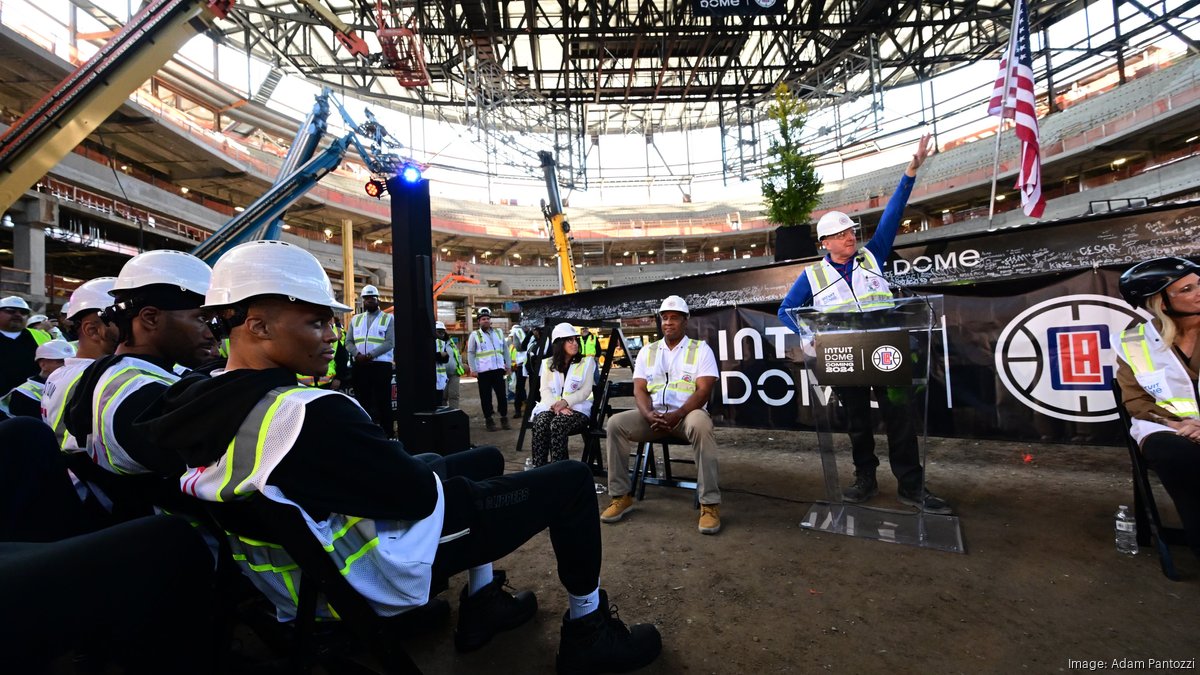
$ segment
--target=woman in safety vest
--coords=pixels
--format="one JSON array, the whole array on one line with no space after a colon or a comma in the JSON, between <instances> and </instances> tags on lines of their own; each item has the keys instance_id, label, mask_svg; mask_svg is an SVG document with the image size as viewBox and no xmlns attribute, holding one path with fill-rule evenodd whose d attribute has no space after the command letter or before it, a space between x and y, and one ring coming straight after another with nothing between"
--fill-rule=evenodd
<instances>
[{"instance_id":1,"label":"woman in safety vest","mask_svg":"<svg viewBox=\"0 0 1200 675\"><path fill-rule=\"evenodd\" d=\"M532 459L533 466L543 466L549 461L557 462L568 459L567 442L570 435L580 432L588 426L593 399L592 390L593 386L592 375L595 369L595 357L582 355L578 332L568 323L558 323L552 331L551 357L542 362L540 373L540 399L531 416L533 428Z\"/></svg>"},{"instance_id":2,"label":"woman in safety vest","mask_svg":"<svg viewBox=\"0 0 1200 675\"><path fill-rule=\"evenodd\" d=\"M1200 266L1183 258L1167 257L1144 262L1127 270L1120 278L1120 293L1133 307L1147 310L1155 317L1150 321L1125 329L1114 346L1119 358L1117 376L1124 404L1132 419L1130 434L1138 443L1149 467L1155 471L1176 506L1189 545L1200 558L1200 410L1197 403L1197 383L1200 363Z\"/></svg>"}]
</instances>

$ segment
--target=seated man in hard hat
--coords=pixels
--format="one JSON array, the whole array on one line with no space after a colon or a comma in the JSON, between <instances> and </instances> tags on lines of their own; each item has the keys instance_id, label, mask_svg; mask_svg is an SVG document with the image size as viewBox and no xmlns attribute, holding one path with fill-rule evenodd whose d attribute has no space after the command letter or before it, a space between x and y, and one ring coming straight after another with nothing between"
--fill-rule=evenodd
<instances>
[{"instance_id":1,"label":"seated man in hard hat","mask_svg":"<svg viewBox=\"0 0 1200 675\"><path fill-rule=\"evenodd\" d=\"M893 195L888 203L872 238L860 249L852 220L844 213L832 211L821 216L817 228L818 239L828 253L823 260L806 268L782 301L777 314L785 325L799 332L788 310L809 305L822 312L865 312L888 309L893 306L893 296L887 280L882 273L882 265L891 253L895 237L917 173L930 151L930 136L923 136ZM864 502L879 493L876 472L879 462L876 455L871 409L872 390L887 431L890 467L897 480L897 501L936 514L948 514L952 512L947 502L924 488L924 475L907 387L843 387L834 387L834 391L846 412L855 468L855 482L842 493L844 501L854 503Z\"/></svg>"},{"instance_id":2,"label":"seated man in hard hat","mask_svg":"<svg viewBox=\"0 0 1200 675\"><path fill-rule=\"evenodd\" d=\"M216 263L206 305L231 338L227 369L209 378L185 378L167 393L161 414L138 423L153 443L178 450L190 468L180 482L185 492L210 502L246 498L257 492L264 498L297 507L347 579L382 616L398 615L427 602L432 581L470 569L468 586L463 590L455 642L460 652L480 648L498 632L518 627L536 613L536 600L529 592L513 596L503 590L504 574L491 570L491 561L504 556L547 527L558 561L559 577L571 597L562 626L558 662L559 671L582 672L628 671L654 661L661 647L657 629L648 625L628 628L610 612L604 592L598 588L601 546L591 472L579 462L565 462L538 470L503 475L503 458L495 448L474 449L436 460L447 475L443 482L433 471L434 461L410 455L399 442L389 440L354 401L340 393L296 386L295 373L321 373L332 356L332 313L348 309L334 298L330 282L319 262L303 249L283 242L261 241L238 245ZM296 610L277 565L251 576L274 601L281 616Z\"/></svg>"},{"instance_id":3,"label":"seated man in hard hat","mask_svg":"<svg viewBox=\"0 0 1200 675\"><path fill-rule=\"evenodd\" d=\"M25 416L41 419L41 403L47 378L54 372L63 366L65 359L74 357L74 350L69 343L62 340L52 340L39 346L35 353L35 360L39 368L39 373L29 379L0 398L0 412L9 417Z\"/></svg>"},{"instance_id":4,"label":"seated man in hard hat","mask_svg":"<svg viewBox=\"0 0 1200 675\"><path fill-rule=\"evenodd\" d=\"M353 359L352 367L354 394L359 403L390 438L395 437L391 400L393 367L394 329L393 316L380 310L378 289L372 285L367 285L362 288L361 298L364 311L351 319L346 335L346 348Z\"/></svg>"},{"instance_id":5,"label":"seated man in hard hat","mask_svg":"<svg viewBox=\"0 0 1200 675\"><path fill-rule=\"evenodd\" d=\"M698 528L702 534L717 534L720 528L717 445L713 436L713 425L706 407L719 373L716 357L706 342L685 336L689 312L687 304L681 297L672 295L663 301L658 311L663 337L639 351L634 372L634 393L637 409L619 413L610 417L607 424L608 486L612 501L600 517L603 522L614 523L622 519L634 506L628 466L628 456L633 445L671 437L692 443L697 471L697 493L701 509Z\"/></svg>"},{"instance_id":6,"label":"seated man in hard hat","mask_svg":"<svg viewBox=\"0 0 1200 675\"><path fill-rule=\"evenodd\" d=\"M102 311L102 320L117 327L118 345L113 355L100 358L85 368L67 404L66 430L77 439L87 439L84 450L99 467L116 474L155 474L178 477L185 467L176 455L148 441L144 434L133 431L132 423L143 411L155 404L170 384L180 379L175 366L193 368L212 358L217 345L201 308L212 270L196 256L175 250L159 250L142 253L125 263L110 292L116 303Z\"/></svg>"},{"instance_id":7,"label":"seated man in hard hat","mask_svg":"<svg viewBox=\"0 0 1200 675\"><path fill-rule=\"evenodd\" d=\"M7 392L39 373L34 358L36 348L41 344L49 341L52 337L43 331L26 327L26 322L31 313L28 303L19 296L0 297L0 392Z\"/></svg>"}]
</instances>

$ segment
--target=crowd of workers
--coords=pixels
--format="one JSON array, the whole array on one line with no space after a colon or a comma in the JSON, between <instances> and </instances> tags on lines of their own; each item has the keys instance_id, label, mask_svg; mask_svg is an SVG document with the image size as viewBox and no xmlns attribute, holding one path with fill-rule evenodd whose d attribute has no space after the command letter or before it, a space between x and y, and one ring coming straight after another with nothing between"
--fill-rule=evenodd
<instances>
[{"instance_id":1,"label":"crowd of workers","mask_svg":"<svg viewBox=\"0 0 1200 675\"><path fill-rule=\"evenodd\" d=\"M125 607L135 614L172 593L180 571L196 569L195 557L211 555L194 530L167 528L151 542L136 533L165 527L149 509L194 499L198 504L262 498L294 508L345 576L382 617L436 606L436 591L453 573L468 572L460 597L455 647L466 653L532 618L539 602L531 593L505 591L507 575L491 564L547 529L567 599L557 656L559 672L624 672L652 663L662 649L659 633L651 624L627 625L616 617L600 584L601 524L622 522L635 506L628 461L633 445L667 438L692 446L702 535L721 532L718 449L707 407L720 371L710 345L686 334L691 311L681 296L664 297L656 313L663 337L638 351L633 369L634 407L604 419L610 504L599 510L590 467L568 458L568 438L592 426L599 368L596 336L568 324L493 329L491 309L480 307L463 351L437 321L433 360L441 403L458 406L460 377L475 376L486 430L510 429L508 380L516 420L526 415L532 432L531 470L505 473L503 454L493 446L476 447L442 457L396 442L391 400L394 323L373 285L361 290L362 309L342 329L338 316L353 309L339 302L320 263L301 247L263 240L233 248L211 268L186 252L152 250L128 260L117 277L95 278L77 287L58 322L36 315L18 295L0 299L0 409L2 509L0 560L8 594L19 584L54 584L55 559L87 550L127 566L125 575L109 581L140 597ZM1155 317L1120 334L1118 380L1134 424L1131 432L1174 500L1192 548L1200 555L1200 410L1196 398L1200 365L1200 265L1168 257L1134 266L1120 280L1123 297ZM880 270L891 250L902 211L929 146L923 137L871 240L859 247L853 221L837 211L821 218L816 233L828 255L800 276L780 306L779 319L796 331L791 311L804 306L818 312L879 311L892 307L893 293ZM952 513L946 501L927 490L905 387L835 387L835 395L846 410L856 476L842 496L847 503L865 502L877 494L871 394L881 409L900 501L930 513ZM281 622L296 618L294 571L274 544L231 535L229 543L248 580L272 603ZM114 626L136 625L162 645L185 644L195 636L170 634L174 626L197 626L196 615L168 621L131 617L109 607ZM138 557L163 556L171 572L144 573ZM72 588L77 603L111 601L97 592Z\"/></svg>"}]
</instances>

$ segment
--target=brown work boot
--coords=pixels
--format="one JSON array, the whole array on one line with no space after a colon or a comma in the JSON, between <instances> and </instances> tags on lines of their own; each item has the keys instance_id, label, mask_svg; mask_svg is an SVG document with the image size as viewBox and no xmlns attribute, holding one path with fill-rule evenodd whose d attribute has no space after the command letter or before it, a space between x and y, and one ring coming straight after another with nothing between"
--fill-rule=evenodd
<instances>
[{"instance_id":1,"label":"brown work boot","mask_svg":"<svg viewBox=\"0 0 1200 675\"><path fill-rule=\"evenodd\" d=\"M601 521L607 523L614 523L621 520L634 506L634 499L631 494L622 496L614 496L611 503L600 516Z\"/></svg>"},{"instance_id":2,"label":"brown work boot","mask_svg":"<svg viewBox=\"0 0 1200 675\"><path fill-rule=\"evenodd\" d=\"M719 509L719 504L702 504L698 527L700 533L705 534L715 534L719 532L721 528Z\"/></svg>"}]
</instances>

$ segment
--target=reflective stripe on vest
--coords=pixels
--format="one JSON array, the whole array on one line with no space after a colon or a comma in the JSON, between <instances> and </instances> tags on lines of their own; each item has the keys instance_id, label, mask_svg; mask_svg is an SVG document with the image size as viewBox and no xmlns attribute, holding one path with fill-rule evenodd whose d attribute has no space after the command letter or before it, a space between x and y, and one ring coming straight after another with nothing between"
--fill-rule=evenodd
<instances>
[{"instance_id":1,"label":"reflective stripe on vest","mask_svg":"<svg viewBox=\"0 0 1200 675\"><path fill-rule=\"evenodd\" d=\"M55 435L60 451L76 451L79 447L68 447L69 433L66 426L65 418L66 402L70 401L71 397L83 374L85 368L80 370L67 383L59 405L53 416L53 420L47 420Z\"/></svg>"},{"instance_id":2,"label":"reflective stripe on vest","mask_svg":"<svg viewBox=\"0 0 1200 675\"><path fill-rule=\"evenodd\" d=\"M839 279L844 279L826 257L805 269L813 296L812 305L821 312L872 311L894 307L894 300L889 285L882 275L880 265L869 249L861 248L855 255L863 259L853 268L848 282L839 283Z\"/></svg>"},{"instance_id":3,"label":"reflective stripe on vest","mask_svg":"<svg viewBox=\"0 0 1200 675\"><path fill-rule=\"evenodd\" d=\"M447 372L447 364L439 361L435 361L435 372L441 376L446 376ZM446 342L439 338L435 339L436 353L441 354L445 352Z\"/></svg>"},{"instance_id":4,"label":"reflective stripe on vest","mask_svg":"<svg viewBox=\"0 0 1200 675\"><path fill-rule=\"evenodd\" d=\"M158 382L169 386L180 379L177 375L141 359L130 358L119 362L105 372L93 396L92 407L93 423L93 432L88 444L88 451L93 461L110 472L121 474L141 474L151 472L131 458L115 438L112 429L116 412L128 397L145 385Z\"/></svg>"},{"instance_id":5,"label":"reflective stripe on vest","mask_svg":"<svg viewBox=\"0 0 1200 675\"><path fill-rule=\"evenodd\" d=\"M6 415L11 415L10 408L11 400L13 396L18 394L26 396L37 402L41 401L44 384L32 380L29 380L17 386L0 398L0 410Z\"/></svg>"},{"instance_id":6,"label":"reflective stripe on vest","mask_svg":"<svg viewBox=\"0 0 1200 675\"><path fill-rule=\"evenodd\" d=\"M53 336L49 333L39 329L27 328L26 330L30 333L38 346L46 343L52 340Z\"/></svg>"},{"instance_id":7,"label":"reflective stripe on vest","mask_svg":"<svg viewBox=\"0 0 1200 675\"><path fill-rule=\"evenodd\" d=\"M1130 367L1139 383L1147 393L1154 397L1157 405L1179 418L1200 418L1200 409L1195 394L1194 385L1183 366L1153 325L1146 322L1122 332L1119 339L1121 347L1119 355Z\"/></svg>"},{"instance_id":8,"label":"reflective stripe on vest","mask_svg":"<svg viewBox=\"0 0 1200 675\"><path fill-rule=\"evenodd\" d=\"M695 382L681 379L668 381L669 373L656 371L655 366L658 347L662 340L650 344L646 365L650 378L647 385L648 392L652 395L664 389L689 396L697 390ZM690 366L696 366L701 341L684 337L688 342L684 347L684 364Z\"/></svg>"},{"instance_id":9,"label":"reflective stripe on vest","mask_svg":"<svg viewBox=\"0 0 1200 675\"><path fill-rule=\"evenodd\" d=\"M504 355L504 337L498 329L491 329L486 333L481 329L477 329L474 334L476 347L474 368L478 372L489 370L501 369L505 368ZM479 362L486 359L497 359L493 368L482 368ZM493 348L484 350L479 349L485 344L485 337L491 337L486 343Z\"/></svg>"}]
</instances>

